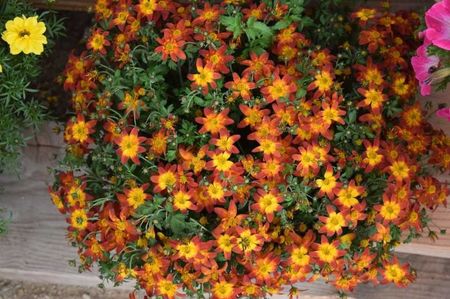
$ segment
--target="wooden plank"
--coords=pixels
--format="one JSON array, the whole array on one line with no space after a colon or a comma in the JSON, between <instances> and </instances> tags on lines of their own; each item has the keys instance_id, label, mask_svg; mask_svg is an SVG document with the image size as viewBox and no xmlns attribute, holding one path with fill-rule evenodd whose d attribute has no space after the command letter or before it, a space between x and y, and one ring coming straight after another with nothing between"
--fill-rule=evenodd
<instances>
[{"instance_id":1,"label":"wooden plank","mask_svg":"<svg viewBox=\"0 0 450 299\"><path fill-rule=\"evenodd\" d=\"M409 262L417 271L417 281L404 289L389 285L379 286L375 287L371 285L365 285L358 287L352 295L357 298L372 299L396 299L400 298L417 299L423 299L428 298L432 299L437 298L450 298L450 260L442 258L430 257L415 255L401 255L401 260Z\"/></svg>"},{"instance_id":2,"label":"wooden plank","mask_svg":"<svg viewBox=\"0 0 450 299\"><path fill-rule=\"evenodd\" d=\"M54 2L49 4L48 0L30 0L34 7L39 8L46 9L50 8L55 10L76 11L80 11L91 12L96 0L58 0Z\"/></svg>"}]
</instances>

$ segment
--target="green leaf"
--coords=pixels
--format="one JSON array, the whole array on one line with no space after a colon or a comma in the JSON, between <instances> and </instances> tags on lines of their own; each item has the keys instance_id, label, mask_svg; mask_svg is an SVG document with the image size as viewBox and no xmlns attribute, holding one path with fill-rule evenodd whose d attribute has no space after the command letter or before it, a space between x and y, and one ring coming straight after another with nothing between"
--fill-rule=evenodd
<instances>
[{"instance_id":1,"label":"green leaf","mask_svg":"<svg viewBox=\"0 0 450 299\"><path fill-rule=\"evenodd\" d=\"M252 27L258 31L258 33L264 37L271 37L273 36L273 32L271 28L266 24L258 21L259 22L255 22Z\"/></svg>"},{"instance_id":2,"label":"green leaf","mask_svg":"<svg viewBox=\"0 0 450 299\"><path fill-rule=\"evenodd\" d=\"M226 27L226 30L233 33L233 38L237 38L238 37L243 33L242 24L242 16L241 14L237 14L234 16L222 16L220 20L220 23Z\"/></svg>"},{"instance_id":3,"label":"green leaf","mask_svg":"<svg viewBox=\"0 0 450 299\"><path fill-rule=\"evenodd\" d=\"M287 18L286 18L279 21L273 26L272 25L272 29L277 30L279 30L287 28L292 22L292 20Z\"/></svg>"}]
</instances>

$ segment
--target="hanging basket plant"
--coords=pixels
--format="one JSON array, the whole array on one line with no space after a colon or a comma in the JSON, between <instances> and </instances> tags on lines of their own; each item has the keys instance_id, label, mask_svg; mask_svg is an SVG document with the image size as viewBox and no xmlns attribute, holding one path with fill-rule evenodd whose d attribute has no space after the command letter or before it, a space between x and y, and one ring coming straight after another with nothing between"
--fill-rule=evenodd
<instances>
[{"instance_id":1,"label":"hanging basket plant","mask_svg":"<svg viewBox=\"0 0 450 299\"><path fill-rule=\"evenodd\" d=\"M112 2L101 0L95 5L96 21L88 37L86 51L70 57L65 73L65 88L72 91L74 115L65 126L66 155L56 173L56 181L50 189L53 202L67 217L69 238L79 250L81 271L98 265L102 278L119 283L131 279L150 296L175 297L182 291L189 296L211 294L213 298L258 297L281 292L285 286L291 286L290 295L297 295L296 283L324 278L343 292L350 291L361 282L392 283L404 287L414 280L413 269L397 260L392 249L428 230L429 211L445 203L448 191L430 172L450 169L449 137L431 127L415 97L416 85L409 59L418 43L414 30L420 22L417 14L361 9L352 14L332 5L337 1L323 1L312 9L301 1L223 1L219 3L145 0Z\"/></svg>"}]
</instances>

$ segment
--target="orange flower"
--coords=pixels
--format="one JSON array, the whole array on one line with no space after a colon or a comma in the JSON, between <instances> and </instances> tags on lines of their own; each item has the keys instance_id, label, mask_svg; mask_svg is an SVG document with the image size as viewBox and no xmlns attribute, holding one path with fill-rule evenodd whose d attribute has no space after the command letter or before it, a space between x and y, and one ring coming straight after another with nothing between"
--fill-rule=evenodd
<instances>
[{"instance_id":1,"label":"orange flower","mask_svg":"<svg viewBox=\"0 0 450 299\"><path fill-rule=\"evenodd\" d=\"M384 39L383 33L380 32L375 29L371 29L373 30L369 30L361 31L359 38L359 44L362 45L368 45L368 47L369 53L373 53L377 50L379 46L383 46L385 44L384 41L383 37Z\"/></svg>"},{"instance_id":2,"label":"orange flower","mask_svg":"<svg viewBox=\"0 0 450 299\"><path fill-rule=\"evenodd\" d=\"M269 52L264 52L259 56L253 52L250 52L250 60L245 60L240 63L243 65L249 66L242 72L243 76L249 75L251 79L253 76L254 81L258 81L264 77L269 77L272 72L274 68L274 62L269 59Z\"/></svg>"},{"instance_id":3,"label":"orange flower","mask_svg":"<svg viewBox=\"0 0 450 299\"><path fill-rule=\"evenodd\" d=\"M383 267L382 274L384 278L384 283L391 282L396 284L397 286L404 287L410 283L413 279L409 273L409 264L402 265L401 266L396 257L391 261L383 261Z\"/></svg>"},{"instance_id":4,"label":"orange flower","mask_svg":"<svg viewBox=\"0 0 450 299\"><path fill-rule=\"evenodd\" d=\"M370 239L377 242L381 242L384 244L388 243L390 242L392 238L391 236L390 227L389 226L385 226L382 224L377 222L375 225L376 225L376 232Z\"/></svg>"},{"instance_id":5,"label":"orange flower","mask_svg":"<svg viewBox=\"0 0 450 299\"><path fill-rule=\"evenodd\" d=\"M318 158L312 147L309 144L305 147L300 147L299 150L299 154L295 154L291 157L296 161L300 161L299 162L297 166L297 171L299 172L300 176L307 176L311 174L309 173L315 173L319 170L318 163Z\"/></svg>"},{"instance_id":6,"label":"orange flower","mask_svg":"<svg viewBox=\"0 0 450 299\"><path fill-rule=\"evenodd\" d=\"M122 110L123 108L127 114L129 113L133 113L133 117L138 120L140 113L140 111L146 109L145 103L141 100L140 101L139 97L144 90L143 88L134 88L136 89L132 92L134 93L125 92L123 100L118 104L118 109Z\"/></svg>"},{"instance_id":7,"label":"orange flower","mask_svg":"<svg viewBox=\"0 0 450 299\"><path fill-rule=\"evenodd\" d=\"M129 207L133 210L135 210L143 204L144 204L145 200L149 199L150 195L146 194L145 191L148 188L149 184L145 184L139 187L133 187L130 189L125 189L124 192L126 194L118 194L117 196L122 205L126 207L128 206Z\"/></svg>"},{"instance_id":8,"label":"orange flower","mask_svg":"<svg viewBox=\"0 0 450 299\"><path fill-rule=\"evenodd\" d=\"M191 201L192 197L190 193L182 190L178 190L173 193L173 204L174 210L180 210L181 212L185 212L189 209L191 210L195 210L196 206Z\"/></svg>"},{"instance_id":9,"label":"orange flower","mask_svg":"<svg viewBox=\"0 0 450 299\"><path fill-rule=\"evenodd\" d=\"M365 171L366 172L370 172L371 170L382 162L384 158L384 156L380 154L379 139L376 139L372 145L368 140L364 140L363 143L366 149L364 155L363 161L362 161L365 166L366 164Z\"/></svg>"},{"instance_id":10,"label":"orange flower","mask_svg":"<svg viewBox=\"0 0 450 299\"><path fill-rule=\"evenodd\" d=\"M178 259L178 257L188 261L193 259L197 257L199 254L201 249L200 246L200 241L198 235L191 240L185 243L181 243L177 245L176 246L175 248L177 252L176 256Z\"/></svg>"},{"instance_id":11,"label":"orange flower","mask_svg":"<svg viewBox=\"0 0 450 299\"><path fill-rule=\"evenodd\" d=\"M384 200L383 205L378 208L376 206L375 209L379 211L380 215L385 221L389 221L390 222L395 220L399 220L398 218L401 213L402 205L401 207L400 203L394 200Z\"/></svg>"},{"instance_id":12,"label":"orange flower","mask_svg":"<svg viewBox=\"0 0 450 299\"><path fill-rule=\"evenodd\" d=\"M221 130L220 133L220 137L218 138L211 138L211 139L210 143L216 146L220 151L227 152L235 154L238 154L239 152L238 148L233 144L240 139L240 135L236 135L230 136L229 131L227 130Z\"/></svg>"},{"instance_id":13,"label":"orange flower","mask_svg":"<svg viewBox=\"0 0 450 299\"><path fill-rule=\"evenodd\" d=\"M381 110L383 102L385 102L387 99L386 95L380 90L373 87L369 87L369 89L359 88L358 91L361 94L365 97L364 100L359 102L357 106L358 107L370 107L372 111L377 112Z\"/></svg>"},{"instance_id":14,"label":"orange flower","mask_svg":"<svg viewBox=\"0 0 450 299\"><path fill-rule=\"evenodd\" d=\"M105 31L100 30L102 29L97 28L91 35L88 41L87 46L88 49L92 49L92 51L97 52L98 52L103 55L106 55L106 47L110 45L110 42L106 39L109 34L109 32Z\"/></svg>"},{"instance_id":15,"label":"orange flower","mask_svg":"<svg viewBox=\"0 0 450 299\"><path fill-rule=\"evenodd\" d=\"M215 5L211 6L207 1L204 5L203 9L199 9L195 12L198 14L198 17L194 19L193 24L194 25L201 25L205 23L210 23L218 20L222 12L222 11L219 6L220 5Z\"/></svg>"},{"instance_id":16,"label":"orange flower","mask_svg":"<svg viewBox=\"0 0 450 299\"><path fill-rule=\"evenodd\" d=\"M156 154L154 155L160 156L166 153L167 149L167 137L169 137L165 134L164 130L159 130L158 132L154 134L151 138L147 139L150 146L150 149L151 153Z\"/></svg>"},{"instance_id":17,"label":"orange flower","mask_svg":"<svg viewBox=\"0 0 450 299\"><path fill-rule=\"evenodd\" d=\"M267 255L257 258L254 265L252 265L251 270L255 277L257 281L261 283L268 282L272 279L277 272L277 268L279 263L279 258L274 256L272 255L274 254L267 254Z\"/></svg>"},{"instance_id":18,"label":"orange flower","mask_svg":"<svg viewBox=\"0 0 450 299\"><path fill-rule=\"evenodd\" d=\"M236 242L236 237L228 234L226 233L221 233L213 232L214 237L216 238L217 246L217 252L219 252L223 253L225 259L230 260L231 258L231 254L237 245Z\"/></svg>"},{"instance_id":19,"label":"orange flower","mask_svg":"<svg viewBox=\"0 0 450 299\"><path fill-rule=\"evenodd\" d=\"M297 88L296 84L292 81L288 75L286 75L281 78L277 70L274 75L274 79L270 83L270 84L261 89L261 92L265 98L268 103L275 101L286 100L291 100L295 94Z\"/></svg>"},{"instance_id":20,"label":"orange flower","mask_svg":"<svg viewBox=\"0 0 450 299\"><path fill-rule=\"evenodd\" d=\"M222 152L218 150L217 150L213 152L208 152L208 154L211 158L211 160L207 162L206 167L208 170L212 170L222 172L226 172L230 171L234 164L235 163L229 160L231 153L227 152Z\"/></svg>"},{"instance_id":21,"label":"orange flower","mask_svg":"<svg viewBox=\"0 0 450 299\"><path fill-rule=\"evenodd\" d=\"M185 43L185 42L181 40L177 40L171 36L165 33L163 38L157 38L156 41L161 45L157 47L156 47L154 51L162 54L162 61L166 61L169 56L172 61L177 62L179 58L180 59L182 60L186 60L186 56L183 50L182 49Z\"/></svg>"},{"instance_id":22,"label":"orange flower","mask_svg":"<svg viewBox=\"0 0 450 299\"><path fill-rule=\"evenodd\" d=\"M206 155L206 147L202 147L194 157L194 154L189 151L188 151L181 147L180 146L179 153L181 157L184 161L182 164L184 169L191 169L193 170L195 174L198 174L206 165L206 161L203 159Z\"/></svg>"},{"instance_id":23,"label":"orange flower","mask_svg":"<svg viewBox=\"0 0 450 299\"><path fill-rule=\"evenodd\" d=\"M83 209L76 209L71 212L70 217L70 226L79 231L81 231L85 230L88 226L88 218L85 210Z\"/></svg>"},{"instance_id":24,"label":"orange flower","mask_svg":"<svg viewBox=\"0 0 450 299\"><path fill-rule=\"evenodd\" d=\"M204 133L208 132L214 135L219 133L222 130L226 129L226 126L235 123L232 119L228 117L229 108L227 108L218 113L213 112L210 108L205 108L204 113L205 117L196 117L195 120L198 123L203 125L199 131L200 133Z\"/></svg>"},{"instance_id":25,"label":"orange flower","mask_svg":"<svg viewBox=\"0 0 450 299\"><path fill-rule=\"evenodd\" d=\"M416 128L422 125L423 119L423 113L421 108L419 104L417 102L417 104L406 107L404 109L402 113L402 120L404 124L408 127L412 128Z\"/></svg>"},{"instance_id":26,"label":"orange flower","mask_svg":"<svg viewBox=\"0 0 450 299\"><path fill-rule=\"evenodd\" d=\"M169 166L171 165L167 165L164 169L163 167L158 167L158 175L151 176L150 180L154 183L155 183L155 186L153 190L155 192L160 192L167 189L173 189L177 182L178 181L176 171L177 166L175 165Z\"/></svg>"},{"instance_id":27,"label":"orange flower","mask_svg":"<svg viewBox=\"0 0 450 299\"><path fill-rule=\"evenodd\" d=\"M145 17L149 21L150 21L157 7L157 0L139 0L139 4L135 5L135 9L138 14L139 19L140 18Z\"/></svg>"},{"instance_id":28,"label":"orange flower","mask_svg":"<svg viewBox=\"0 0 450 299\"><path fill-rule=\"evenodd\" d=\"M257 138L257 140L256 141L260 144L251 151L254 152L261 152L263 153L265 158L267 158L271 156L280 157L279 149L280 145L277 139L269 137L265 138Z\"/></svg>"},{"instance_id":29,"label":"orange flower","mask_svg":"<svg viewBox=\"0 0 450 299\"><path fill-rule=\"evenodd\" d=\"M319 231L319 232L323 233L327 233L327 236L331 237L335 234L339 236L340 235L342 234L342 228L346 226L346 221L344 215L340 212L336 213L333 208L332 206L328 205L326 208L329 217L319 216L319 220L324 224Z\"/></svg>"},{"instance_id":30,"label":"orange flower","mask_svg":"<svg viewBox=\"0 0 450 299\"><path fill-rule=\"evenodd\" d=\"M364 191L364 187L360 186L356 186L354 180L351 180L348 186L343 188L339 190L337 194L337 198L335 201L336 204L343 207L344 208L349 208L358 204L359 202L360 201L356 198L362 195Z\"/></svg>"},{"instance_id":31,"label":"orange flower","mask_svg":"<svg viewBox=\"0 0 450 299\"><path fill-rule=\"evenodd\" d=\"M265 178L263 177L273 178L282 176L282 172L284 168L284 167L279 158L270 156L264 157L264 161L259 164L260 170L260 172L254 175L257 178Z\"/></svg>"},{"instance_id":32,"label":"orange flower","mask_svg":"<svg viewBox=\"0 0 450 299\"><path fill-rule=\"evenodd\" d=\"M255 195L255 201L256 203L252 205L252 209L260 212L266 216L269 223L273 221L274 213L282 210L282 206L279 204L283 199L273 188L269 193L262 189L258 189Z\"/></svg>"},{"instance_id":33,"label":"orange flower","mask_svg":"<svg viewBox=\"0 0 450 299\"><path fill-rule=\"evenodd\" d=\"M266 109L262 109L258 106L255 106L251 107L241 104L240 103L239 108L244 116L245 116L239 124L238 123L238 128L243 128L249 126L254 127L261 123L264 117L270 114L270 110Z\"/></svg>"},{"instance_id":34,"label":"orange flower","mask_svg":"<svg viewBox=\"0 0 450 299\"><path fill-rule=\"evenodd\" d=\"M289 264L296 268L309 266L311 258L309 254L309 249L307 246L303 245L296 245L298 246L293 246L290 251Z\"/></svg>"},{"instance_id":35,"label":"orange flower","mask_svg":"<svg viewBox=\"0 0 450 299\"><path fill-rule=\"evenodd\" d=\"M321 95L330 91L334 84L333 76L330 70L324 69L316 74L314 78L316 79L308 86L307 90L312 90L317 89L317 94L314 96L318 96Z\"/></svg>"},{"instance_id":36,"label":"orange flower","mask_svg":"<svg viewBox=\"0 0 450 299\"><path fill-rule=\"evenodd\" d=\"M322 235L320 243L317 243L313 244L313 248L316 250L310 254L318 259L318 263L323 265L324 263L331 264L336 264L340 256L344 255L344 251L338 249L338 245L339 245L338 241L333 241L335 242L330 243L326 237Z\"/></svg>"},{"instance_id":37,"label":"orange flower","mask_svg":"<svg viewBox=\"0 0 450 299\"><path fill-rule=\"evenodd\" d=\"M241 79L237 73L233 73L233 81L227 82L226 82L224 86L232 91L232 96L233 98L242 97L242 99L246 100L250 100L252 95L251 90L255 88L256 88L256 84L252 82L249 81L248 76L243 76Z\"/></svg>"},{"instance_id":38,"label":"orange flower","mask_svg":"<svg viewBox=\"0 0 450 299\"><path fill-rule=\"evenodd\" d=\"M372 57L368 57L367 61L365 65L355 65L354 68L359 71L357 75L356 76L359 81L365 85L380 86L382 86L384 82L383 76L378 66L373 63Z\"/></svg>"},{"instance_id":39,"label":"orange flower","mask_svg":"<svg viewBox=\"0 0 450 299\"><path fill-rule=\"evenodd\" d=\"M156 285L156 293L161 296L165 298L172 299L176 298L177 292L177 291L179 287L177 284L173 283L173 278L171 274L164 278L162 277L158 278L158 282Z\"/></svg>"},{"instance_id":40,"label":"orange flower","mask_svg":"<svg viewBox=\"0 0 450 299\"><path fill-rule=\"evenodd\" d=\"M231 192L227 190L226 189L222 182L218 180L215 180L206 187L207 193L210 199L215 203L222 203L225 201L225 197L231 195Z\"/></svg>"},{"instance_id":41,"label":"orange flower","mask_svg":"<svg viewBox=\"0 0 450 299\"><path fill-rule=\"evenodd\" d=\"M263 240L260 235L259 235L252 230L248 228L243 228L239 226L235 227L238 236L237 239L237 246L234 251L237 253L243 253L247 255L248 255L253 252L259 252L262 248L263 242L264 244Z\"/></svg>"},{"instance_id":42,"label":"orange flower","mask_svg":"<svg viewBox=\"0 0 450 299\"><path fill-rule=\"evenodd\" d=\"M320 115L324 121L327 126L331 125L334 121L341 124L345 123L341 116L345 115L347 113L343 110L339 109L339 104L342 100L342 97L338 97L337 93L334 93L331 100L327 101L326 100L322 102L322 110L320 111Z\"/></svg>"},{"instance_id":43,"label":"orange flower","mask_svg":"<svg viewBox=\"0 0 450 299\"><path fill-rule=\"evenodd\" d=\"M119 146L117 153L121 158L121 162L124 164L130 159L136 164L140 164L138 154L145 152L145 148L140 145L147 139L144 137L139 137L138 134L139 130L134 127L128 135L125 131L117 138L113 141Z\"/></svg>"},{"instance_id":44,"label":"orange flower","mask_svg":"<svg viewBox=\"0 0 450 299\"><path fill-rule=\"evenodd\" d=\"M333 175L333 169L331 165L327 165L326 171L325 171L324 175L324 179L316 179L316 184L320 189L318 193L318 196L322 196L326 194L330 200L333 200L339 189L341 185L341 184L336 181L338 177Z\"/></svg>"},{"instance_id":45,"label":"orange flower","mask_svg":"<svg viewBox=\"0 0 450 299\"><path fill-rule=\"evenodd\" d=\"M390 172L392 177L397 181L400 182L404 181L408 181L412 172L412 168L407 163L405 158L401 157L392 162L391 165L387 167L388 171Z\"/></svg>"},{"instance_id":46,"label":"orange flower","mask_svg":"<svg viewBox=\"0 0 450 299\"><path fill-rule=\"evenodd\" d=\"M226 55L227 47L226 45L222 45L221 47L217 49L211 48L209 50L205 50L205 49L199 51L199 54L204 57L204 58L206 65L211 65L214 70L219 72L223 74L226 74L230 72L229 68L228 68L227 64L233 61L234 57L231 55Z\"/></svg>"},{"instance_id":47,"label":"orange flower","mask_svg":"<svg viewBox=\"0 0 450 299\"><path fill-rule=\"evenodd\" d=\"M201 89L203 94L206 95L208 94L208 86L214 89L218 87L215 81L221 77L219 73L215 72L215 71L212 65L208 64L204 66L202 61L199 57L196 62L196 66L198 73L196 74L189 74L188 77L189 80L193 81L191 85L193 89L197 88Z\"/></svg>"},{"instance_id":48,"label":"orange flower","mask_svg":"<svg viewBox=\"0 0 450 299\"><path fill-rule=\"evenodd\" d=\"M213 299L231 299L235 298L239 291L238 290L233 283L223 280L220 281L212 285L212 289Z\"/></svg>"},{"instance_id":49,"label":"orange flower","mask_svg":"<svg viewBox=\"0 0 450 299\"><path fill-rule=\"evenodd\" d=\"M376 9L362 8L352 14L352 17L357 18L359 21L361 25L367 24L366 23L366 22L372 19L376 16Z\"/></svg>"},{"instance_id":50,"label":"orange flower","mask_svg":"<svg viewBox=\"0 0 450 299\"><path fill-rule=\"evenodd\" d=\"M128 6L127 8L124 4L123 7L121 4L122 7L116 11L115 10L113 18L111 22L111 27L115 27L114 26L120 29L120 31L124 31L125 26L131 17L132 17L129 11Z\"/></svg>"},{"instance_id":51,"label":"orange flower","mask_svg":"<svg viewBox=\"0 0 450 299\"><path fill-rule=\"evenodd\" d=\"M239 214L238 216L237 209L237 208L235 200L231 200L228 207L228 211L223 208L217 207L214 208L214 212L221 218L220 224L217 228L215 232L227 231L230 227L231 228L241 225L241 223L247 216L247 214Z\"/></svg>"},{"instance_id":52,"label":"orange flower","mask_svg":"<svg viewBox=\"0 0 450 299\"><path fill-rule=\"evenodd\" d=\"M68 125L70 137L70 139L76 142L83 144L89 144L93 142L93 139L89 137L91 136L89 135L95 132L94 128L97 122L96 120L93 120L86 122L84 116L80 114L78 114L75 122L70 121Z\"/></svg>"}]
</instances>

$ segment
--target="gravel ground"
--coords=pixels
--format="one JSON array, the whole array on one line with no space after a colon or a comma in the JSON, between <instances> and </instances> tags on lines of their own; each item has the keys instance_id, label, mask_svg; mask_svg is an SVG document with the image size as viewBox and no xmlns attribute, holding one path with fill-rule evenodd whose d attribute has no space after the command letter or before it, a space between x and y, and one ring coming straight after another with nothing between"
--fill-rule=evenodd
<instances>
[{"instance_id":1,"label":"gravel ground","mask_svg":"<svg viewBox=\"0 0 450 299\"><path fill-rule=\"evenodd\" d=\"M0 280L0 299L128 299L129 291L108 289L104 290L97 288L89 288L73 286L49 284L34 283L18 281Z\"/></svg>"}]
</instances>

